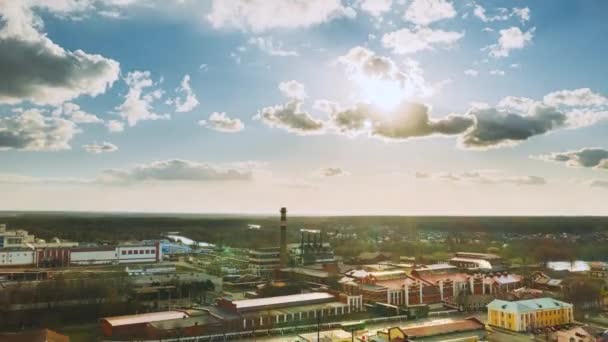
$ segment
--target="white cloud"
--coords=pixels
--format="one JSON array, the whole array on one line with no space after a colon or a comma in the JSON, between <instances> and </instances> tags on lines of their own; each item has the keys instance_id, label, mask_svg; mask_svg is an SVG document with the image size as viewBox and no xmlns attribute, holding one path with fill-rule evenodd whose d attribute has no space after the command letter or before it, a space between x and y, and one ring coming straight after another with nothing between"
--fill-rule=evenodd
<instances>
[{"instance_id":1,"label":"white cloud","mask_svg":"<svg viewBox=\"0 0 608 342\"><path fill-rule=\"evenodd\" d=\"M524 97L511 96L507 96L500 100L498 104L497 103L497 108L506 110L510 110L515 111L519 113L527 113L530 107L538 103L538 102L530 98Z\"/></svg>"},{"instance_id":2,"label":"white cloud","mask_svg":"<svg viewBox=\"0 0 608 342\"><path fill-rule=\"evenodd\" d=\"M117 146L111 143L107 142L103 142L99 145L97 142L93 142L95 143L83 145L83 147L87 152L97 154L112 152L114 152L118 150Z\"/></svg>"},{"instance_id":3,"label":"white cloud","mask_svg":"<svg viewBox=\"0 0 608 342\"><path fill-rule=\"evenodd\" d=\"M382 40L383 46L387 48L392 49L394 53L401 54L409 54L426 50L433 50L436 48L450 48L459 40L464 37L464 32L446 31L439 29L434 29L423 27L422 28L412 29L405 28L392 32L387 33L383 35Z\"/></svg>"},{"instance_id":4,"label":"white cloud","mask_svg":"<svg viewBox=\"0 0 608 342\"><path fill-rule=\"evenodd\" d=\"M199 102L190 85L190 77L187 73L183 78L180 84L180 87L176 89L177 92L183 94L184 98L178 97L170 101L175 105L175 111L179 113L184 112L189 112L199 105Z\"/></svg>"},{"instance_id":5,"label":"white cloud","mask_svg":"<svg viewBox=\"0 0 608 342\"><path fill-rule=\"evenodd\" d=\"M116 108L121 116L130 126L134 126L138 121L149 120L167 119L170 117L166 114L157 114L152 111L152 103L162 97L162 91L158 90L144 93L146 89L154 86L156 84L151 80L151 75L149 71L135 71L128 73L124 80L129 87L129 91L125 96L124 102Z\"/></svg>"},{"instance_id":6,"label":"white cloud","mask_svg":"<svg viewBox=\"0 0 608 342\"><path fill-rule=\"evenodd\" d=\"M499 76L503 76L505 75L505 71L504 70L496 69L492 69L494 70L490 70L489 73L490 75Z\"/></svg>"},{"instance_id":7,"label":"white cloud","mask_svg":"<svg viewBox=\"0 0 608 342\"><path fill-rule=\"evenodd\" d=\"M43 25L42 19L34 14L28 2L14 1L0 1L0 14L3 20L3 25L0 31L0 74L2 78L3 85L0 89L0 103L15 104L25 101L29 101L41 105L51 104L56 105L83 95L95 96L104 93L118 79L119 71L119 63L111 59L95 54L89 54L81 50L69 51L56 44L40 31ZM56 2L48 2L48 7ZM55 9L61 9L58 4Z\"/></svg>"},{"instance_id":8,"label":"white cloud","mask_svg":"<svg viewBox=\"0 0 608 342\"><path fill-rule=\"evenodd\" d=\"M232 133L242 131L244 128L244 124L240 119L236 118L231 118L224 112L214 112L210 114L209 119L199 121L199 125L206 127L210 129L222 132Z\"/></svg>"},{"instance_id":9,"label":"white cloud","mask_svg":"<svg viewBox=\"0 0 608 342\"><path fill-rule=\"evenodd\" d=\"M464 71L464 74L468 76L476 77L480 74L479 73L477 70L473 69L468 69Z\"/></svg>"},{"instance_id":10,"label":"white cloud","mask_svg":"<svg viewBox=\"0 0 608 342\"><path fill-rule=\"evenodd\" d=\"M522 23L530 20L530 9L527 7L523 7L525 8L513 8L513 15L515 15L519 17Z\"/></svg>"},{"instance_id":11,"label":"white cloud","mask_svg":"<svg viewBox=\"0 0 608 342\"><path fill-rule=\"evenodd\" d=\"M489 49L489 55L495 58L508 57L511 51L515 49L522 49L531 43L535 31L534 27L524 33L517 27L511 27L511 28L500 30L500 36L497 44L490 45L484 49Z\"/></svg>"},{"instance_id":12,"label":"white cloud","mask_svg":"<svg viewBox=\"0 0 608 342\"><path fill-rule=\"evenodd\" d=\"M385 56L381 56L366 48L358 46L351 49L344 55L339 57L337 62L344 66L348 77L359 89L361 101L375 102L379 100L384 103L375 103L381 105L388 104L392 106L398 105L401 101L427 97L433 94L435 90L427 84L423 76L423 71L414 60L406 60L403 68L399 68L394 60Z\"/></svg>"},{"instance_id":13,"label":"white cloud","mask_svg":"<svg viewBox=\"0 0 608 342\"><path fill-rule=\"evenodd\" d=\"M417 179L434 180L454 183L469 184L496 185L505 184L523 186L534 186L545 185L547 182L545 178L537 176L509 176L497 171L487 170L477 170L458 173L448 172L436 173L416 172L415 176Z\"/></svg>"},{"instance_id":14,"label":"white cloud","mask_svg":"<svg viewBox=\"0 0 608 342\"><path fill-rule=\"evenodd\" d=\"M106 183L158 182L169 181L188 181L195 182L218 181L247 181L253 178L254 170L259 166L254 163L238 163L221 165L176 159L172 159L145 164L141 164L131 168L123 169L112 169L104 170L99 180Z\"/></svg>"},{"instance_id":15,"label":"white cloud","mask_svg":"<svg viewBox=\"0 0 608 342\"><path fill-rule=\"evenodd\" d=\"M354 9L343 6L341 0L279 0L275 1L259 0L213 0L210 13L206 17L214 28L236 28L241 30L259 32L275 29L303 28L323 23L339 17L354 17Z\"/></svg>"},{"instance_id":16,"label":"white cloud","mask_svg":"<svg viewBox=\"0 0 608 342\"><path fill-rule=\"evenodd\" d=\"M456 12L451 1L445 0L413 0L407 9L404 16L405 19L418 25L428 25L433 22L445 19L456 17Z\"/></svg>"},{"instance_id":17,"label":"white cloud","mask_svg":"<svg viewBox=\"0 0 608 342\"><path fill-rule=\"evenodd\" d=\"M393 0L363 0L360 4L360 8L364 11L373 16L379 17L390 10L393 2Z\"/></svg>"},{"instance_id":18,"label":"white cloud","mask_svg":"<svg viewBox=\"0 0 608 342\"><path fill-rule=\"evenodd\" d=\"M120 132L124 131L124 123L121 122L116 120L110 120L106 123L106 127L107 127L109 132Z\"/></svg>"},{"instance_id":19,"label":"white cloud","mask_svg":"<svg viewBox=\"0 0 608 342\"><path fill-rule=\"evenodd\" d=\"M509 19L509 15L506 10L507 9L501 8L498 9L499 14L498 14L494 16L488 16L486 13L486 9L482 6L478 4L475 4L474 7L473 14L484 22L502 21L507 20Z\"/></svg>"},{"instance_id":20,"label":"white cloud","mask_svg":"<svg viewBox=\"0 0 608 342\"><path fill-rule=\"evenodd\" d=\"M275 43L272 37L251 37L248 42L251 45L256 46L260 50L272 56L278 56L282 57L293 56L297 56L299 55L297 51L284 49L282 42Z\"/></svg>"},{"instance_id":21,"label":"white cloud","mask_svg":"<svg viewBox=\"0 0 608 342\"><path fill-rule=\"evenodd\" d=\"M100 118L93 114L88 113L80 109L78 105L70 102L66 102L56 108L52 113L52 115L57 117L64 116L70 120L75 123L100 123L104 122Z\"/></svg>"},{"instance_id":22,"label":"white cloud","mask_svg":"<svg viewBox=\"0 0 608 342\"><path fill-rule=\"evenodd\" d=\"M44 116L40 110L32 109L23 111L12 116L0 117L0 150L14 149L34 151L53 151L70 149L69 143L72 139L79 131L74 123L68 120L60 118Z\"/></svg>"},{"instance_id":23,"label":"white cloud","mask_svg":"<svg viewBox=\"0 0 608 342\"><path fill-rule=\"evenodd\" d=\"M307 94L305 88L303 84L297 81L293 80L288 80L290 81L285 81L280 83L278 87L282 94L286 97L292 99L297 99L302 100L306 98Z\"/></svg>"},{"instance_id":24,"label":"white cloud","mask_svg":"<svg viewBox=\"0 0 608 342\"><path fill-rule=\"evenodd\" d=\"M590 88L580 88L579 89L569 90L563 90L552 92L544 96L543 101L550 105L557 106L561 105L570 106L601 106L608 105L608 98L598 93L593 92Z\"/></svg>"}]
</instances>

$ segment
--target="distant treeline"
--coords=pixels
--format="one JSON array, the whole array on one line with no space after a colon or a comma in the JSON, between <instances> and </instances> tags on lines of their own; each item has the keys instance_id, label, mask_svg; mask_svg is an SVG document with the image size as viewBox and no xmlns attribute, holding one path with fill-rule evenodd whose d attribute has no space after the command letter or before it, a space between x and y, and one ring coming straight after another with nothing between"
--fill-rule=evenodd
<instances>
[{"instance_id":1,"label":"distant treeline","mask_svg":"<svg viewBox=\"0 0 608 342\"><path fill-rule=\"evenodd\" d=\"M39 237L47 239L57 237L78 241L112 242L129 240L154 239L169 231L178 231L182 234L195 240L240 247L254 247L276 245L278 241L278 212L276 217L266 216L220 216L168 214L164 215L129 214L35 213L0 213L0 223L7 223L10 229L25 229ZM608 229L608 217L428 217L384 216L339 216L335 217L288 217L289 239L292 243L299 241L298 232L300 228L314 228L329 232L360 232L387 229L406 232L429 230L456 232L483 232L493 235L508 233L532 234L539 233L589 233ZM249 230L248 224L262 225L261 230Z\"/></svg>"}]
</instances>

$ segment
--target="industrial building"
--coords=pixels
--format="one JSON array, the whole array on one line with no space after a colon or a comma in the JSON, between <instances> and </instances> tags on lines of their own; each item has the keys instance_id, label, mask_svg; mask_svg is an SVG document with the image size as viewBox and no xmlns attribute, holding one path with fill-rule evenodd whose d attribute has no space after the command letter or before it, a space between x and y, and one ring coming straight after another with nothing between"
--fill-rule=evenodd
<instances>
[{"instance_id":1,"label":"industrial building","mask_svg":"<svg viewBox=\"0 0 608 342\"><path fill-rule=\"evenodd\" d=\"M456 306L458 296L479 296L483 298L482 304L464 308L480 309L497 296L508 292L521 286L522 277L511 274L485 275L480 273L474 274L466 274L459 271L456 266L445 264L434 264L416 268L409 274L405 271L396 269L384 271L370 272L363 270L355 270L348 272L339 282L344 292L355 295L362 295L364 302L369 303L383 303L391 305L409 307L423 304L428 305L439 305L448 304ZM472 298L468 298L469 303Z\"/></svg>"},{"instance_id":2,"label":"industrial building","mask_svg":"<svg viewBox=\"0 0 608 342\"><path fill-rule=\"evenodd\" d=\"M488 313L488 324L497 327L519 332L531 331L535 329L550 326L555 326L572 323L574 319L573 316L573 305L551 298L544 298L514 301L507 301L495 299L491 303L487 305Z\"/></svg>"},{"instance_id":3,"label":"industrial building","mask_svg":"<svg viewBox=\"0 0 608 342\"><path fill-rule=\"evenodd\" d=\"M34 235L30 235L26 230L8 230L6 224L0 224L0 250L6 248L44 248L71 247L78 246L78 242L67 241L63 241L58 238L54 238L49 242L42 239L37 239Z\"/></svg>"},{"instance_id":4,"label":"industrial building","mask_svg":"<svg viewBox=\"0 0 608 342\"><path fill-rule=\"evenodd\" d=\"M486 333L484 323L473 317L462 320L448 321L437 321L419 325L409 326L401 328L397 327L382 331L378 331L376 335L368 337L370 342L392 342L416 340L431 341L478 341L485 340Z\"/></svg>"},{"instance_id":5,"label":"industrial building","mask_svg":"<svg viewBox=\"0 0 608 342\"><path fill-rule=\"evenodd\" d=\"M221 318L226 321L231 321L239 324L241 329L247 329L269 327L295 322L320 319L338 316L343 316L362 310L363 305L361 296L337 296L324 292L315 292L311 293L233 301L226 299L218 299L217 308L212 314Z\"/></svg>"},{"instance_id":6,"label":"industrial building","mask_svg":"<svg viewBox=\"0 0 608 342\"><path fill-rule=\"evenodd\" d=\"M0 249L0 267L37 267L41 268L58 267L65 267L77 265L99 265L116 264L139 263L153 263L162 260L162 253L158 243L154 246L146 245L131 245L88 247L55 247L39 248L29 247L13 247Z\"/></svg>"},{"instance_id":7,"label":"industrial building","mask_svg":"<svg viewBox=\"0 0 608 342\"><path fill-rule=\"evenodd\" d=\"M261 329L293 324L295 322L305 321L328 320L362 310L362 302L360 297L337 297L329 293L320 292L234 301L227 299L218 299L216 305L203 307L198 310L179 310L102 318L100 324L103 335L107 338L136 339L156 339L172 337L184 337L231 331Z\"/></svg>"},{"instance_id":8,"label":"industrial building","mask_svg":"<svg viewBox=\"0 0 608 342\"><path fill-rule=\"evenodd\" d=\"M485 253L461 252L457 252L454 258L450 259L449 263L460 268L476 271L503 271L509 268L505 260L501 257L495 254Z\"/></svg>"},{"instance_id":9,"label":"industrial building","mask_svg":"<svg viewBox=\"0 0 608 342\"><path fill-rule=\"evenodd\" d=\"M255 275L267 277L276 269L280 268L280 248L276 247L267 247L265 248L251 249L248 253L248 268L249 272Z\"/></svg>"}]
</instances>

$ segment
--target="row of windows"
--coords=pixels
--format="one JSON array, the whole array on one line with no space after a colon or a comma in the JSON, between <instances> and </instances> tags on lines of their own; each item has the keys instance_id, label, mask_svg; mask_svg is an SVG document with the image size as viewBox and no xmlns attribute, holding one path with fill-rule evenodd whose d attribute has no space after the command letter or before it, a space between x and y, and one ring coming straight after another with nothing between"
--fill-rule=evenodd
<instances>
[{"instance_id":1,"label":"row of windows","mask_svg":"<svg viewBox=\"0 0 608 342\"><path fill-rule=\"evenodd\" d=\"M149 249L143 250L143 249L141 250L122 250L121 253L123 255L131 255L135 254L135 255L139 254L143 255L144 254L155 254L155 250L151 250Z\"/></svg>"}]
</instances>

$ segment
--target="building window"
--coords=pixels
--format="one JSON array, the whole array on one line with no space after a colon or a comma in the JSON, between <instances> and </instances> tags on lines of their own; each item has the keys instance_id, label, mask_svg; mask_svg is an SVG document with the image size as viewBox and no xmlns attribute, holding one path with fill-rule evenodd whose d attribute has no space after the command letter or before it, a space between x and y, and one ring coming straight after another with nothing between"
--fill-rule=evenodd
<instances>
[{"instance_id":1,"label":"building window","mask_svg":"<svg viewBox=\"0 0 608 342\"><path fill-rule=\"evenodd\" d=\"M126 251L124 250L122 250L121 254L124 255L126 255Z\"/></svg>"},{"instance_id":2,"label":"building window","mask_svg":"<svg viewBox=\"0 0 608 342\"><path fill-rule=\"evenodd\" d=\"M128 251L128 255L130 255L134 253L132 252L134 251L130 250Z\"/></svg>"}]
</instances>

